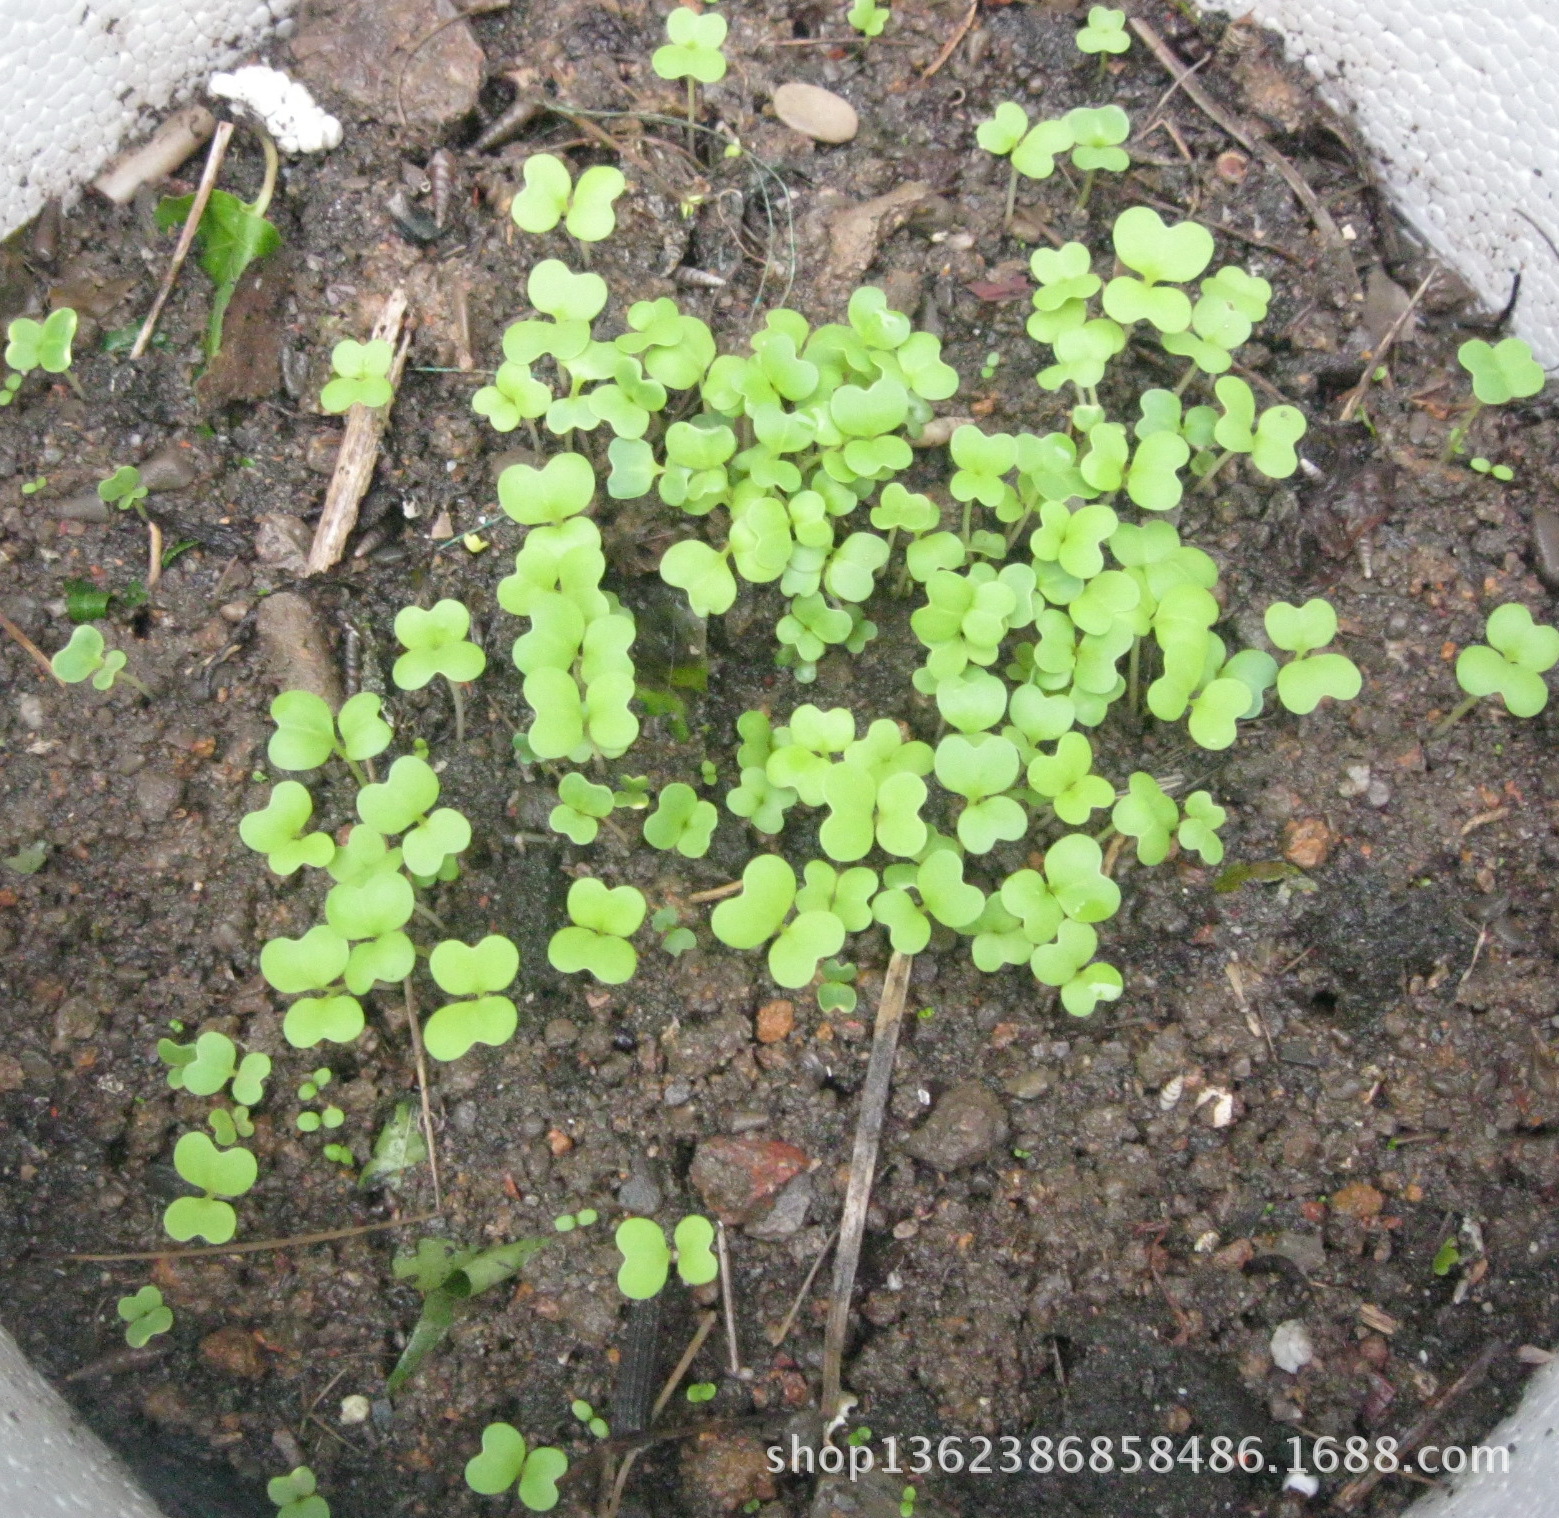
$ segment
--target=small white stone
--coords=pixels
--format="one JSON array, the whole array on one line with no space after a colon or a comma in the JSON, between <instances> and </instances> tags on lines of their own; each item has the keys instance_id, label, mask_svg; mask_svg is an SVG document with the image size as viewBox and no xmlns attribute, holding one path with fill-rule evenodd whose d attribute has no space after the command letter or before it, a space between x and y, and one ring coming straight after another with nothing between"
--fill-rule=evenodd
<instances>
[{"instance_id":1,"label":"small white stone","mask_svg":"<svg viewBox=\"0 0 1559 1518\"><path fill-rule=\"evenodd\" d=\"M343 1398L340 1404L339 1421L344 1425L355 1425L363 1423L370 1417L371 1405L369 1398L361 1394L352 1394Z\"/></svg>"},{"instance_id":2,"label":"small white stone","mask_svg":"<svg viewBox=\"0 0 1559 1518\"><path fill-rule=\"evenodd\" d=\"M1294 1470L1288 1473L1283 1484L1283 1490L1295 1492L1306 1498L1315 1496L1319 1490L1320 1483L1316 1475L1307 1471Z\"/></svg>"},{"instance_id":3,"label":"small white stone","mask_svg":"<svg viewBox=\"0 0 1559 1518\"><path fill-rule=\"evenodd\" d=\"M1301 1320L1291 1319L1278 1325L1271 1338L1270 1351L1273 1362L1279 1369L1291 1374L1296 1374L1315 1359L1314 1347L1307 1330Z\"/></svg>"}]
</instances>

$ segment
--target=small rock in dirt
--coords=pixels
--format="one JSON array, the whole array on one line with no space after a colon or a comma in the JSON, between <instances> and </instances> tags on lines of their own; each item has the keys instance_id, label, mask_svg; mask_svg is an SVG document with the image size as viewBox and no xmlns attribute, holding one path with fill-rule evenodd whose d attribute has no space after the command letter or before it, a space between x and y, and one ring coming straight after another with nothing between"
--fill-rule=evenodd
<instances>
[{"instance_id":1,"label":"small rock in dirt","mask_svg":"<svg viewBox=\"0 0 1559 1518\"><path fill-rule=\"evenodd\" d=\"M743 1109L733 1113L728 1124L731 1133L737 1135L750 1132L766 1126L770 1120L769 1112L759 1109Z\"/></svg>"},{"instance_id":2,"label":"small rock in dirt","mask_svg":"<svg viewBox=\"0 0 1559 1518\"><path fill-rule=\"evenodd\" d=\"M1559 591L1559 512L1544 506L1536 506L1533 511L1531 535L1535 567L1539 578L1548 589Z\"/></svg>"},{"instance_id":3,"label":"small rock in dirt","mask_svg":"<svg viewBox=\"0 0 1559 1518\"><path fill-rule=\"evenodd\" d=\"M253 1333L238 1326L229 1326L216 1331L201 1340L199 1347L202 1358L217 1372L242 1379L260 1379L267 1373L268 1363Z\"/></svg>"},{"instance_id":4,"label":"small rock in dirt","mask_svg":"<svg viewBox=\"0 0 1559 1518\"><path fill-rule=\"evenodd\" d=\"M1043 1094L1051 1088L1054 1082L1052 1074L1042 1068L1034 1068L1022 1072L1007 1079L1002 1085L1007 1094L1019 1100L1031 1100Z\"/></svg>"},{"instance_id":5,"label":"small rock in dirt","mask_svg":"<svg viewBox=\"0 0 1559 1518\"><path fill-rule=\"evenodd\" d=\"M808 1156L799 1148L782 1140L745 1136L716 1136L700 1143L687 1177L703 1198L706 1206L729 1225L746 1224L760 1216L780 1190L808 1165Z\"/></svg>"},{"instance_id":6,"label":"small rock in dirt","mask_svg":"<svg viewBox=\"0 0 1559 1518\"><path fill-rule=\"evenodd\" d=\"M56 1037L63 1041L86 1041L94 1037L100 1025L100 1016L96 1008L85 997L71 997L60 1004L55 1014L54 1025Z\"/></svg>"},{"instance_id":7,"label":"small rock in dirt","mask_svg":"<svg viewBox=\"0 0 1559 1518\"><path fill-rule=\"evenodd\" d=\"M635 1171L619 1189L617 1195L618 1202L627 1212L638 1215L652 1215L658 1211L662 1203L662 1190L649 1174L643 1171Z\"/></svg>"},{"instance_id":8,"label":"small rock in dirt","mask_svg":"<svg viewBox=\"0 0 1559 1518\"><path fill-rule=\"evenodd\" d=\"M871 263L881 243L902 225L932 193L930 185L919 181L911 181L868 201L847 207L833 216L828 228L830 243L828 275L842 286L853 286Z\"/></svg>"},{"instance_id":9,"label":"small rock in dirt","mask_svg":"<svg viewBox=\"0 0 1559 1518\"><path fill-rule=\"evenodd\" d=\"M354 1425L366 1422L371 1414L371 1401L363 1394L351 1394L342 1399L339 1410L339 1421L344 1425Z\"/></svg>"},{"instance_id":10,"label":"small rock in dirt","mask_svg":"<svg viewBox=\"0 0 1559 1518\"><path fill-rule=\"evenodd\" d=\"M303 689L320 696L335 709L342 701L341 681L323 625L310 603L296 592L279 592L262 599L257 614L257 629L272 677L279 690Z\"/></svg>"},{"instance_id":11,"label":"small rock in dirt","mask_svg":"<svg viewBox=\"0 0 1559 1518\"><path fill-rule=\"evenodd\" d=\"M267 513L259 516L254 539L254 554L259 561L289 575L302 575L305 571L313 533L299 517L283 513Z\"/></svg>"},{"instance_id":12,"label":"small rock in dirt","mask_svg":"<svg viewBox=\"0 0 1559 1518\"><path fill-rule=\"evenodd\" d=\"M100 498L94 489L77 493L54 502L51 508L55 517L95 524L105 524L110 520L112 513L108 504Z\"/></svg>"},{"instance_id":13,"label":"small rock in dirt","mask_svg":"<svg viewBox=\"0 0 1559 1518\"><path fill-rule=\"evenodd\" d=\"M191 450L176 444L168 444L156 451L138 466L142 484L152 493L177 491L189 487L197 477L196 463Z\"/></svg>"},{"instance_id":14,"label":"small rock in dirt","mask_svg":"<svg viewBox=\"0 0 1559 1518\"><path fill-rule=\"evenodd\" d=\"M316 474L328 475L334 472L341 443L341 434L339 430L334 429L312 433L304 445L303 459L305 467Z\"/></svg>"},{"instance_id":15,"label":"small rock in dirt","mask_svg":"<svg viewBox=\"0 0 1559 1518\"><path fill-rule=\"evenodd\" d=\"M1271 1338L1270 1351L1274 1363L1279 1369L1292 1374L1296 1374L1315 1359L1315 1352L1310 1336L1303 1323L1293 1318L1278 1325Z\"/></svg>"},{"instance_id":16,"label":"small rock in dirt","mask_svg":"<svg viewBox=\"0 0 1559 1518\"><path fill-rule=\"evenodd\" d=\"M9 1054L0 1054L0 1092L20 1090L25 1082L25 1073L22 1063L16 1056Z\"/></svg>"},{"instance_id":17,"label":"small rock in dirt","mask_svg":"<svg viewBox=\"0 0 1559 1518\"><path fill-rule=\"evenodd\" d=\"M1188 1062L1188 1053L1184 1031L1177 1026L1170 1026L1156 1034L1136 1057L1136 1071L1144 1086L1151 1088L1161 1087L1177 1073L1184 1070Z\"/></svg>"},{"instance_id":18,"label":"small rock in dirt","mask_svg":"<svg viewBox=\"0 0 1559 1518\"><path fill-rule=\"evenodd\" d=\"M812 1183L809 1175L803 1173L796 1176L782 1189L769 1213L746 1227L745 1232L750 1237L766 1241L776 1241L786 1239L798 1232L805 1222L812 1197Z\"/></svg>"},{"instance_id":19,"label":"small rock in dirt","mask_svg":"<svg viewBox=\"0 0 1559 1518\"><path fill-rule=\"evenodd\" d=\"M1311 817L1291 820L1284 827L1284 855L1287 860L1303 869L1318 868L1328 857L1332 844L1332 833L1324 819Z\"/></svg>"},{"instance_id":20,"label":"small rock in dirt","mask_svg":"<svg viewBox=\"0 0 1559 1518\"><path fill-rule=\"evenodd\" d=\"M1343 1187L1331 1195L1330 1204L1333 1211L1362 1221L1376 1217L1381 1212L1385 1200L1383 1194L1373 1186L1364 1182L1356 1182Z\"/></svg>"},{"instance_id":21,"label":"small rock in dirt","mask_svg":"<svg viewBox=\"0 0 1559 1518\"><path fill-rule=\"evenodd\" d=\"M944 1094L925 1123L904 1141L904 1148L915 1158L941 1171L952 1171L977 1162L1003 1141L1007 1133L1006 1111L997 1097L979 1082L966 1082L955 1086Z\"/></svg>"},{"instance_id":22,"label":"small rock in dirt","mask_svg":"<svg viewBox=\"0 0 1559 1518\"><path fill-rule=\"evenodd\" d=\"M756 1013L756 1036L759 1043L774 1044L784 1039L792 1030L795 1019L793 1002L785 999L779 999L768 1002Z\"/></svg>"},{"instance_id":23,"label":"small rock in dirt","mask_svg":"<svg viewBox=\"0 0 1559 1518\"><path fill-rule=\"evenodd\" d=\"M32 731L40 731L44 724L45 716L42 700L32 693L24 696L18 701L17 708L18 716L23 725Z\"/></svg>"},{"instance_id":24,"label":"small rock in dirt","mask_svg":"<svg viewBox=\"0 0 1559 1518\"><path fill-rule=\"evenodd\" d=\"M732 1011L705 1023L682 1026L675 1041L668 1039L665 1048L668 1073L685 1081L700 1079L725 1066L746 1046L751 1035L747 1017Z\"/></svg>"},{"instance_id":25,"label":"small rock in dirt","mask_svg":"<svg viewBox=\"0 0 1559 1518\"><path fill-rule=\"evenodd\" d=\"M680 1107L690 1101L692 1096L692 1087L689 1081L679 1078L668 1081L663 1092L663 1104L668 1107Z\"/></svg>"},{"instance_id":26,"label":"small rock in dirt","mask_svg":"<svg viewBox=\"0 0 1559 1518\"><path fill-rule=\"evenodd\" d=\"M859 118L853 106L837 94L815 85L791 80L779 86L772 95L775 114L789 127L821 142L836 144L847 142L854 138L859 128Z\"/></svg>"},{"instance_id":27,"label":"small rock in dirt","mask_svg":"<svg viewBox=\"0 0 1559 1518\"><path fill-rule=\"evenodd\" d=\"M572 1020L565 1017L548 1020L543 1030L543 1043L550 1048L566 1048L578 1039L578 1027Z\"/></svg>"},{"instance_id":28,"label":"small rock in dirt","mask_svg":"<svg viewBox=\"0 0 1559 1518\"><path fill-rule=\"evenodd\" d=\"M137 806L146 822L157 823L165 821L177 806L183 794L183 782L171 772L156 768L142 769L136 777L134 791Z\"/></svg>"},{"instance_id":29,"label":"small rock in dirt","mask_svg":"<svg viewBox=\"0 0 1559 1518\"><path fill-rule=\"evenodd\" d=\"M726 1434L703 1434L685 1442L681 1456L682 1476L693 1494L697 1510L731 1514L743 1509L750 1503L767 1502L776 1496L776 1488L763 1441L752 1436Z\"/></svg>"},{"instance_id":30,"label":"small rock in dirt","mask_svg":"<svg viewBox=\"0 0 1559 1518\"><path fill-rule=\"evenodd\" d=\"M478 1122L478 1114L476 1104L468 1099L456 1103L450 1118L456 1130L463 1133L475 1132Z\"/></svg>"}]
</instances>

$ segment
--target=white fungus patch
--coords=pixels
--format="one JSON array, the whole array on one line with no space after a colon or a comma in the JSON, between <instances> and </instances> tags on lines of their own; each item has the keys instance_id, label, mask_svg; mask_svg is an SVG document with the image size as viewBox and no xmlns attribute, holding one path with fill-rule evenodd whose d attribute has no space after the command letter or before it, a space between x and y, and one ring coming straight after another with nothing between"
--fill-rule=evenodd
<instances>
[{"instance_id":1,"label":"white fungus patch","mask_svg":"<svg viewBox=\"0 0 1559 1518\"><path fill-rule=\"evenodd\" d=\"M312 154L336 147L343 137L340 122L316 104L307 88L283 73L263 65L250 65L229 73L220 71L212 76L207 87L210 94L247 107L261 120L282 151L289 154Z\"/></svg>"}]
</instances>

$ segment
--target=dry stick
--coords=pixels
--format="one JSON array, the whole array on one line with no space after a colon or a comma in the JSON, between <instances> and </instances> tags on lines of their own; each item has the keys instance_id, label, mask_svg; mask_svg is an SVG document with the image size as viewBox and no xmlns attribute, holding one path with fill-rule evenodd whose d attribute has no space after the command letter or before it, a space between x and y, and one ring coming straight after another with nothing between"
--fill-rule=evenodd
<instances>
[{"instance_id":1,"label":"dry stick","mask_svg":"<svg viewBox=\"0 0 1559 1518\"><path fill-rule=\"evenodd\" d=\"M146 524L148 529L149 555L149 564L145 587L148 591L154 588L160 580L162 567L163 534L160 526L148 517Z\"/></svg>"},{"instance_id":2,"label":"dry stick","mask_svg":"<svg viewBox=\"0 0 1559 1518\"><path fill-rule=\"evenodd\" d=\"M59 1256L62 1261L104 1263L175 1259L209 1258L240 1254L265 1252L334 1241L380 1231L419 1225L440 1216L437 1211L430 1211L399 1219L290 1236L283 1238L187 1249L160 1250L120 1253L84 1253Z\"/></svg>"},{"instance_id":3,"label":"dry stick","mask_svg":"<svg viewBox=\"0 0 1559 1518\"><path fill-rule=\"evenodd\" d=\"M1369 360L1359 381L1347 398L1338 419L1345 422L1350 420L1367 392L1376 370L1384 361L1398 337L1404 329L1415 308L1433 280L1437 271L1432 268L1411 296L1407 304L1387 331Z\"/></svg>"},{"instance_id":4,"label":"dry stick","mask_svg":"<svg viewBox=\"0 0 1559 1518\"><path fill-rule=\"evenodd\" d=\"M1398 1456L1405 1456L1414 1452L1453 1403L1482 1380L1494 1362L1508 1347L1504 1341L1494 1341L1485 1347L1466 1370L1404 1434L1397 1447ZM1352 1511L1388 1473L1378 1470L1372 1470L1342 1489L1333 1500L1333 1505L1344 1511Z\"/></svg>"},{"instance_id":5,"label":"dry stick","mask_svg":"<svg viewBox=\"0 0 1559 1518\"><path fill-rule=\"evenodd\" d=\"M1148 114L1147 124L1133 135L1131 142L1140 142L1161 124L1159 120L1160 114L1169 101L1185 82L1209 61L1213 54L1208 53L1187 68L1184 73L1175 76L1169 88L1165 90Z\"/></svg>"},{"instance_id":6,"label":"dry stick","mask_svg":"<svg viewBox=\"0 0 1559 1518\"><path fill-rule=\"evenodd\" d=\"M311 576L327 571L339 561L357 521L359 505L368 488L377 463L379 446L394 404L393 392L391 401L382 407L370 408L356 402L350 407L335 467L308 556L305 574ZM404 369L410 335L402 332L408 304L405 288L396 288L389 297L373 329L372 338L398 344L389 375L392 392L398 388Z\"/></svg>"},{"instance_id":7,"label":"dry stick","mask_svg":"<svg viewBox=\"0 0 1559 1518\"><path fill-rule=\"evenodd\" d=\"M1309 185L1289 161L1251 127L1243 123L1213 99L1153 27L1139 18L1131 17L1130 24L1164 67L1205 115L1248 151L1260 157L1282 177L1324 238L1333 247L1345 249L1346 244L1334 219ZM1350 259L1347 264L1357 288L1358 280Z\"/></svg>"},{"instance_id":8,"label":"dry stick","mask_svg":"<svg viewBox=\"0 0 1559 1518\"><path fill-rule=\"evenodd\" d=\"M971 0L968 10L949 40L921 76L923 80L931 78L946 64L972 26L978 11L979 0Z\"/></svg>"},{"instance_id":9,"label":"dry stick","mask_svg":"<svg viewBox=\"0 0 1559 1518\"><path fill-rule=\"evenodd\" d=\"M0 614L0 629L7 633L40 667L46 675L62 686L66 684L55 672L49 659L35 643L7 616Z\"/></svg>"},{"instance_id":10,"label":"dry stick","mask_svg":"<svg viewBox=\"0 0 1559 1518\"><path fill-rule=\"evenodd\" d=\"M774 1331L768 1334L771 1345L777 1349L788 1336L822 1265L838 1236L837 1226L830 1234L808 1272L786 1316Z\"/></svg>"},{"instance_id":11,"label":"dry stick","mask_svg":"<svg viewBox=\"0 0 1559 1518\"><path fill-rule=\"evenodd\" d=\"M153 334L162 309L169 296L191 246L211 195L234 129L233 123L225 121L217 124L202 176L173 255L151 308L129 354L130 359L138 359L143 355Z\"/></svg>"},{"instance_id":12,"label":"dry stick","mask_svg":"<svg viewBox=\"0 0 1559 1518\"><path fill-rule=\"evenodd\" d=\"M426 1065L411 977L407 976L403 983L404 1000L419 1087L423 1123L427 1145L435 1202L435 1211L441 1213L443 1209L436 1139L433 1127L428 1087Z\"/></svg>"},{"instance_id":13,"label":"dry stick","mask_svg":"<svg viewBox=\"0 0 1559 1518\"><path fill-rule=\"evenodd\" d=\"M842 1361L855 1276L863 1240L866 1216L913 956L895 951L890 960L879 1002L872 1045L862 1095L844 1207L840 1224L833 1287L825 1333L821 1411L826 1424L830 1425L840 1412Z\"/></svg>"},{"instance_id":14,"label":"dry stick","mask_svg":"<svg viewBox=\"0 0 1559 1518\"><path fill-rule=\"evenodd\" d=\"M686 897L689 904L701 904L722 899L736 894L742 890L744 882L736 881L694 893Z\"/></svg>"},{"instance_id":15,"label":"dry stick","mask_svg":"<svg viewBox=\"0 0 1559 1518\"><path fill-rule=\"evenodd\" d=\"M716 1229L717 1249L720 1269L721 1289L727 1340L729 1373L734 1377L740 1376L741 1366L737 1334L725 1225L717 1220Z\"/></svg>"}]
</instances>

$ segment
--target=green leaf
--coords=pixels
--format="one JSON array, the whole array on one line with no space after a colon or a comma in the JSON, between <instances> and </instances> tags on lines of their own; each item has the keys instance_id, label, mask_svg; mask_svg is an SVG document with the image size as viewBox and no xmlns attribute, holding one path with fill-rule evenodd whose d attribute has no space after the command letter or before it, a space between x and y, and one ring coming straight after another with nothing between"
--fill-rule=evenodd
<instances>
[{"instance_id":1,"label":"green leaf","mask_svg":"<svg viewBox=\"0 0 1559 1518\"><path fill-rule=\"evenodd\" d=\"M508 1423L489 1424L481 1435L481 1452L467 1462L464 1473L467 1484L473 1491L483 1495L498 1495L508 1490L519 1478L524 1468L528 1451L525 1439Z\"/></svg>"},{"instance_id":2,"label":"green leaf","mask_svg":"<svg viewBox=\"0 0 1559 1518\"><path fill-rule=\"evenodd\" d=\"M734 949L755 949L775 934L789 911L796 894L796 881L793 868L777 855L762 854L751 860L743 871L741 893L719 903L711 914L710 925L717 938Z\"/></svg>"},{"instance_id":3,"label":"green leaf","mask_svg":"<svg viewBox=\"0 0 1559 1518\"><path fill-rule=\"evenodd\" d=\"M1474 395L1483 404L1502 404L1511 400L1535 395L1544 387L1545 375L1541 366L1537 364L1528 345L1520 339L1512 337L1493 345L1481 339L1468 340L1458 348L1458 362L1472 375Z\"/></svg>"},{"instance_id":4,"label":"green leaf","mask_svg":"<svg viewBox=\"0 0 1559 1518\"><path fill-rule=\"evenodd\" d=\"M277 228L229 192L213 189L197 229L201 266L216 286L235 285L251 262L275 252L282 244ZM165 230L184 226L194 199L193 195L160 201L155 214L157 224Z\"/></svg>"},{"instance_id":5,"label":"green leaf","mask_svg":"<svg viewBox=\"0 0 1559 1518\"><path fill-rule=\"evenodd\" d=\"M357 1184L361 1190L377 1184L396 1184L403 1171L424 1162L427 1157L427 1146L421 1131L418 1115L412 1101L400 1101L378 1135L371 1156L359 1175Z\"/></svg>"},{"instance_id":6,"label":"green leaf","mask_svg":"<svg viewBox=\"0 0 1559 1518\"><path fill-rule=\"evenodd\" d=\"M616 1278L619 1290L631 1300L647 1300L657 1295L668 1279L671 1261L670 1250L660 1225L648 1218L630 1217L620 1223L614 1234L614 1241L623 1259Z\"/></svg>"},{"instance_id":7,"label":"green leaf","mask_svg":"<svg viewBox=\"0 0 1559 1518\"><path fill-rule=\"evenodd\" d=\"M523 170L524 187L511 203L511 216L519 229L535 234L545 233L557 226L568 206L573 187L569 168L553 154L539 153L526 158Z\"/></svg>"}]
</instances>

